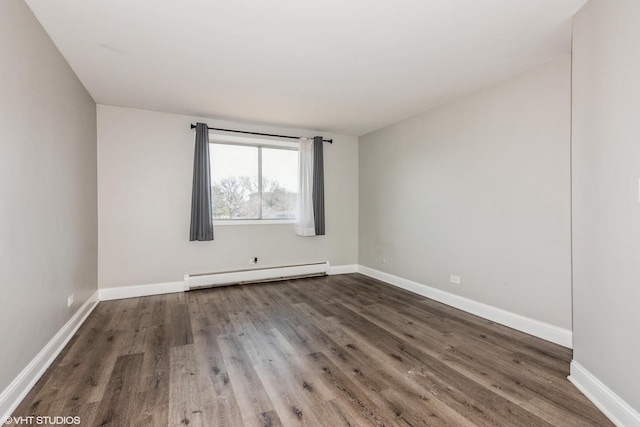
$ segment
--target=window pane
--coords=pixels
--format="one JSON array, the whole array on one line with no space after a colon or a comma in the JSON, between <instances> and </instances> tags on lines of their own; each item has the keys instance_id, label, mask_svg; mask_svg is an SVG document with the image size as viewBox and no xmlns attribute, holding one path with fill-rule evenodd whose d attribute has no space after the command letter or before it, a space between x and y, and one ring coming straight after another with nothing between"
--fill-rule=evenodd
<instances>
[{"instance_id":1,"label":"window pane","mask_svg":"<svg viewBox=\"0 0 640 427\"><path fill-rule=\"evenodd\" d=\"M295 218L298 177L297 179L297 170L298 152L293 150L289 150L266 148L262 148L262 157L263 195L263 202L262 213L264 219L280 219Z\"/></svg>"},{"instance_id":2,"label":"window pane","mask_svg":"<svg viewBox=\"0 0 640 427\"><path fill-rule=\"evenodd\" d=\"M210 144L211 174L213 214L214 219L259 219L260 196L258 192L258 148L234 145Z\"/></svg>"}]
</instances>

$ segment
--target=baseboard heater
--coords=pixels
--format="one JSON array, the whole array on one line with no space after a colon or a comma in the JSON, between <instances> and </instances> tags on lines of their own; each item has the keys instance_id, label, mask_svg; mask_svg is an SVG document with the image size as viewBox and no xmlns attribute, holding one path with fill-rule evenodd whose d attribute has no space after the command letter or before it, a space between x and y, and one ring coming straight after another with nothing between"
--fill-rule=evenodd
<instances>
[{"instance_id":1,"label":"baseboard heater","mask_svg":"<svg viewBox=\"0 0 640 427\"><path fill-rule=\"evenodd\" d=\"M221 286L240 284L245 284L308 277L327 275L330 267L329 262L312 263L273 267L230 271L210 273L185 275L185 290L193 290Z\"/></svg>"}]
</instances>

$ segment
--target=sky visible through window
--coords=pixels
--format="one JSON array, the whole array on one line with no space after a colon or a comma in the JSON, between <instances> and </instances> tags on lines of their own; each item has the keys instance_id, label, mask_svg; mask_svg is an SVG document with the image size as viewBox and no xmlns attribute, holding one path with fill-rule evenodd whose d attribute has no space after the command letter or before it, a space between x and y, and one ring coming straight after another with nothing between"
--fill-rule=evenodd
<instances>
[{"instance_id":1,"label":"sky visible through window","mask_svg":"<svg viewBox=\"0 0 640 427\"><path fill-rule=\"evenodd\" d=\"M219 181L222 178L237 176L258 176L256 147L233 145L210 144L210 153L212 177Z\"/></svg>"},{"instance_id":2,"label":"sky visible through window","mask_svg":"<svg viewBox=\"0 0 640 427\"><path fill-rule=\"evenodd\" d=\"M264 177L276 181L290 192L297 193L298 178L297 175L297 161L298 155L297 151L277 149L263 148L262 152L263 166L262 173Z\"/></svg>"}]
</instances>

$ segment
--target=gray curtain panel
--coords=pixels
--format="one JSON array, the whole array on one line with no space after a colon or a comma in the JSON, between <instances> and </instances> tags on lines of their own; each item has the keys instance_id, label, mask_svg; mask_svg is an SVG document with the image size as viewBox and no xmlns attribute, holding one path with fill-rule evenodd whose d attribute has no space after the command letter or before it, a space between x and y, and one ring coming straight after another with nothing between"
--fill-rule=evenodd
<instances>
[{"instance_id":1,"label":"gray curtain panel","mask_svg":"<svg viewBox=\"0 0 640 427\"><path fill-rule=\"evenodd\" d=\"M315 235L325 235L325 217L324 194L324 180L323 157L323 136L316 136L313 140L314 157L313 174L313 190L312 194L313 202L315 225Z\"/></svg>"},{"instance_id":2,"label":"gray curtain panel","mask_svg":"<svg viewBox=\"0 0 640 427\"><path fill-rule=\"evenodd\" d=\"M191 214L190 241L207 241L214 240L212 213L210 167L209 146L209 137L207 124L201 123L197 123L196 128L193 177Z\"/></svg>"}]
</instances>

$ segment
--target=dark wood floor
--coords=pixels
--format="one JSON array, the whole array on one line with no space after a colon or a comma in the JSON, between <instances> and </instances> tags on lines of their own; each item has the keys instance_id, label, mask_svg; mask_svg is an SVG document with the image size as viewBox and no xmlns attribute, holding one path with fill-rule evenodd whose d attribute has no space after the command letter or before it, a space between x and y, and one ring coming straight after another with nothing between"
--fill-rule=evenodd
<instances>
[{"instance_id":1,"label":"dark wood floor","mask_svg":"<svg viewBox=\"0 0 640 427\"><path fill-rule=\"evenodd\" d=\"M305 425L316 426L364 425L501 426L568 426L613 425L566 380L572 351L360 275L355 274L263 284L238 286L100 303L60 356L19 406L14 415L81 416L82 425L142 426L146 425L233 426Z\"/></svg>"}]
</instances>

